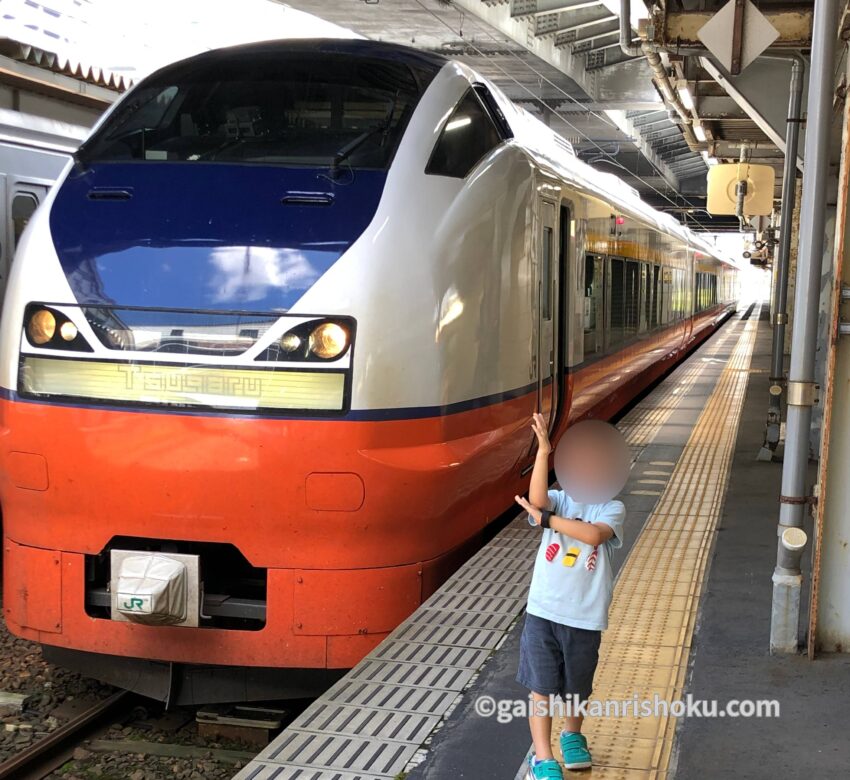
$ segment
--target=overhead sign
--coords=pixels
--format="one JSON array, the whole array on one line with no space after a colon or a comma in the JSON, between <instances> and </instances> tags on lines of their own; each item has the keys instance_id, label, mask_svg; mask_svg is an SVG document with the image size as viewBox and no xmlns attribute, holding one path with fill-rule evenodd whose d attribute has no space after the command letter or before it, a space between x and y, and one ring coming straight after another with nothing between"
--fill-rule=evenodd
<instances>
[{"instance_id":1,"label":"overhead sign","mask_svg":"<svg viewBox=\"0 0 850 780\"><path fill-rule=\"evenodd\" d=\"M750 0L730 0L698 31L697 36L725 69L734 75L738 74L769 47L779 36L779 32Z\"/></svg>"},{"instance_id":2,"label":"overhead sign","mask_svg":"<svg viewBox=\"0 0 850 780\"><path fill-rule=\"evenodd\" d=\"M775 171L771 165L745 163L732 163L713 166L708 170L708 184L707 211L713 215L736 215L739 181L746 183L746 193L744 197L743 212L746 217L770 215L773 208L775 177Z\"/></svg>"}]
</instances>

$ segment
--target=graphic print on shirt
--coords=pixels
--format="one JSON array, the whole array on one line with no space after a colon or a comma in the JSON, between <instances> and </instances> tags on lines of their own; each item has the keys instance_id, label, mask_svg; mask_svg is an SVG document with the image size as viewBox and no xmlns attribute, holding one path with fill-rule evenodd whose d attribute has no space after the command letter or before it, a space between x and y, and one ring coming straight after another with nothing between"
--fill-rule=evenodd
<instances>
[{"instance_id":1,"label":"graphic print on shirt","mask_svg":"<svg viewBox=\"0 0 850 780\"><path fill-rule=\"evenodd\" d=\"M598 556L598 544L593 549L585 562L585 566L588 571L592 572L595 570Z\"/></svg>"},{"instance_id":2,"label":"graphic print on shirt","mask_svg":"<svg viewBox=\"0 0 850 780\"><path fill-rule=\"evenodd\" d=\"M547 548L545 554L546 560L551 563L554 559L561 546L557 543L551 543Z\"/></svg>"},{"instance_id":3,"label":"graphic print on shirt","mask_svg":"<svg viewBox=\"0 0 850 780\"><path fill-rule=\"evenodd\" d=\"M588 523L603 523L611 527L614 534L598 545L593 571L588 569L588 559L594 551L594 545L585 543L553 529L540 529L528 597L527 612L541 618L582 629L600 631L608 626L608 611L613 591L612 551L621 546L625 509L621 501L613 501L597 505L579 504L561 491L551 490L549 496L551 511L556 517L581 518ZM555 542L560 546L551 561L547 560L546 552Z\"/></svg>"},{"instance_id":4,"label":"graphic print on shirt","mask_svg":"<svg viewBox=\"0 0 850 780\"><path fill-rule=\"evenodd\" d=\"M581 551L579 547L575 546L570 546L567 550L565 554L562 562L564 566L568 567L572 567L576 562L579 556Z\"/></svg>"}]
</instances>

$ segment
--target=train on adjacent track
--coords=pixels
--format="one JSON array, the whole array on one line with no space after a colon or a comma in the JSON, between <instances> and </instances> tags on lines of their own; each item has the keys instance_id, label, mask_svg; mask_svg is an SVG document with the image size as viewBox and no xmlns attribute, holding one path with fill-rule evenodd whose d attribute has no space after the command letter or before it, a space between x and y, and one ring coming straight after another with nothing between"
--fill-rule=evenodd
<instances>
[{"instance_id":1,"label":"train on adjacent track","mask_svg":"<svg viewBox=\"0 0 850 780\"><path fill-rule=\"evenodd\" d=\"M580 161L571 146L465 65L423 51L363 40L272 41L205 53L161 69L139 83L104 114L24 231L5 293L0 350L0 497L3 513L5 618L13 633L42 643L50 659L172 703L308 695L356 663L445 580L525 485L535 453L530 414L542 411L554 441L578 418L613 416L715 329L736 307L736 267L699 236L649 206L627 184Z\"/></svg>"},{"instance_id":2,"label":"train on adjacent track","mask_svg":"<svg viewBox=\"0 0 850 780\"><path fill-rule=\"evenodd\" d=\"M39 205L46 197L51 186L62 173L74 152L87 133L87 128L54 119L23 114L17 111L0 108L0 300L4 291L17 245L29 220Z\"/></svg>"}]
</instances>

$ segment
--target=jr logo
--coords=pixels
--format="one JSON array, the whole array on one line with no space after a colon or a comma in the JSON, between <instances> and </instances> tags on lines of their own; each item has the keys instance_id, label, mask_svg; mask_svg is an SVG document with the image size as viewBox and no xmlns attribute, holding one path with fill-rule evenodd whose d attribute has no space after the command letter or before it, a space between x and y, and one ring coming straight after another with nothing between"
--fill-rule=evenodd
<instances>
[{"instance_id":1,"label":"jr logo","mask_svg":"<svg viewBox=\"0 0 850 780\"><path fill-rule=\"evenodd\" d=\"M123 604L123 608L127 610L142 610L144 603L143 599L139 598L130 598L129 601L125 601Z\"/></svg>"}]
</instances>

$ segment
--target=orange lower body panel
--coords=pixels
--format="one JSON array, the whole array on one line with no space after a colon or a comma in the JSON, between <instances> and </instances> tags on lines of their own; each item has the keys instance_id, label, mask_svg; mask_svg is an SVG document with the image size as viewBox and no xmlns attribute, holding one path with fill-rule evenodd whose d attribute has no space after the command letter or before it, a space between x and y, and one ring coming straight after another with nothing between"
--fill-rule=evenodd
<instances>
[{"instance_id":1,"label":"orange lower body panel","mask_svg":"<svg viewBox=\"0 0 850 780\"><path fill-rule=\"evenodd\" d=\"M521 475L534 437L528 421L536 407L537 392L445 416L383 421L258 418L132 411L0 399L0 499L3 505L5 617L13 633L39 642L92 653L197 664L334 669L351 667L439 586L467 554L484 527L511 505L513 494L526 491L528 478ZM86 556L101 553L114 536L232 544L251 565L267 571L266 622L260 630L150 626L91 617L85 609ZM586 416L608 418L681 357L684 350L710 332L720 316L716 311L692 323L681 323L569 375L555 442L571 420Z\"/></svg>"},{"instance_id":2,"label":"orange lower body panel","mask_svg":"<svg viewBox=\"0 0 850 780\"><path fill-rule=\"evenodd\" d=\"M423 565L347 571L268 570L267 625L260 631L139 625L90 617L84 608L84 556L78 553L58 552L19 545L7 539L4 548L4 610L9 628L17 635L39 642L95 653L188 663L299 668L347 668L354 664L421 603Z\"/></svg>"}]
</instances>

